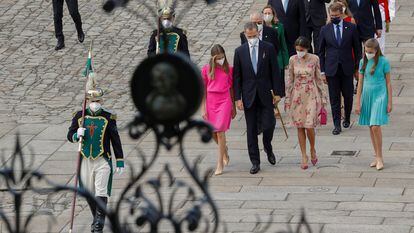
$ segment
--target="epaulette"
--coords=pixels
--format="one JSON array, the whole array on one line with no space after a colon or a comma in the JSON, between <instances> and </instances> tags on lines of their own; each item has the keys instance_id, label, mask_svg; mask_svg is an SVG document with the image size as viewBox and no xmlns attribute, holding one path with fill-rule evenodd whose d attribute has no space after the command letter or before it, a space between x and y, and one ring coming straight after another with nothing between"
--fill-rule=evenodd
<instances>
[{"instance_id":1,"label":"epaulette","mask_svg":"<svg viewBox=\"0 0 414 233\"><path fill-rule=\"evenodd\" d=\"M110 114L110 119L113 120L117 120L117 114L113 111L103 108L104 111Z\"/></svg>"},{"instance_id":2,"label":"epaulette","mask_svg":"<svg viewBox=\"0 0 414 233\"><path fill-rule=\"evenodd\" d=\"M187 35L187 31L183 29L182 32L184 35Z\"/></svg>"}]
</instances>

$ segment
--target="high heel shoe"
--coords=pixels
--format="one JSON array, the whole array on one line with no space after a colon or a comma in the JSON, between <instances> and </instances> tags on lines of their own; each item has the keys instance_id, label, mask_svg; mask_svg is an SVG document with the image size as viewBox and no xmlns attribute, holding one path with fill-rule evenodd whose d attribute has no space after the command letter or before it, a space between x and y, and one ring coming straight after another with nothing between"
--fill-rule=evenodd
<instances>
[{"instance_id":1,"label":"high heel shoe","mask_svg":"<svg viewBox=\"0 0 414 233\"><path fill-rule=\"evenodd\" d=\"M377 166L377 161L375 161L371 163L370 166L372 168Z\"/></svg>"},{"instance_id":2,"label":"high heel shoe","mask_svg":"<svg viewBox=\"0 0 414 233\"><path fill-rule=\"evenodd\" d=\"M314 166L317 164L318 160L317 156L315 154L315 158L310 160L312 161L311 162L313 165Z\"/></svg>"},{"instance_id":3,"label":"high heel shoe","mask_svg":"<svg viewBox=\"0 0 414 233\"><path fill-rule=\"evenodd\" d=\"M380 171L384 169L384 165L379 163L376 164L376 168L379 172Z\"/></svg>"},{"instance_id":4,"label":"high heel shoe","mask_svg":"<svg viewBox=\"0 0 414 233\"><path fill-rule=\"evenodd\" d=\"M225 166L229 166L228 165L230 161L230 158L228 154L228 148L226 145L225 155L223 159L223 162Z\"/></svg>"},{"instance_id":5,"label":"high heel shoe","mask_svg":"<svg viewBox=\"0 0 414 233\"><path fill-rule=\"evenodd\" d=\"M306 163L303 162L303 160L302 158L301 169L305 170L308 169L309 165L308 167L308 159L306 156Z\"/></svg>"}]
</instances>

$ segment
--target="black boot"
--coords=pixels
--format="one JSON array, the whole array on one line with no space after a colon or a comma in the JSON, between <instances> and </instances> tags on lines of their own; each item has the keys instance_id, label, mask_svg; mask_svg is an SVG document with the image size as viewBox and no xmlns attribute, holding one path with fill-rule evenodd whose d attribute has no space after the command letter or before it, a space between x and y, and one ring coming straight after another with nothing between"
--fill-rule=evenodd
<instances>
[{"instance_id":1,"label":"black boot","mask_svg":"<svg viewBox=\"0 0 414 233\"><path fill-rule=\"evenodd\" d=\"M102 209L98 207L96 209L95 221L94 228L94 233L103 233L103 229L105 224L105 211L107 204L107 197L96 197L101 200L104 205L105 209Z\"/></svg>"},{"instance_id":2,"label":"black boot","mask_svg":"<svg viewBox=\"0 0 414 233\"><path fill-rule=\"evenodd\" d=\"M92 233L96 232L94 231L96 219L96 206L95 202L94 202L91 200L87 199L87 202L91 211L93 219L91 226L91 233Z\"/></svg>"},{"instance_id":3,"label":"black boot","mask_svg":"<svg viewBox=\"0 0 414 233\"><path fill-rule=\"evenodd\" d=\"M56 51L63 49L65 47L64 40L63 38L59 38L57 44L55 48Z\"/></svg>"}]
</instances>

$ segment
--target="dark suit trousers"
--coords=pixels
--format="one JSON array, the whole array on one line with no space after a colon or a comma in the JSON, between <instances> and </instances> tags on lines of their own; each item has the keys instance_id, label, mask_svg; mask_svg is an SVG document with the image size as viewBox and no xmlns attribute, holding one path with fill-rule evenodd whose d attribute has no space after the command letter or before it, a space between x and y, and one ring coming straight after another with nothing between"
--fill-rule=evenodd
<instances>
[{"instance_id":1,"label":"dark suit trousers","mask_svg":"<svg viewBox=\"0 0 414 233\"><path fill-rule=\"evenodd\" d=\"M246 121L247 129L247 139L249 156L252 164L260 165L260 155L258 143L258 135L261 130L259 127L264 124L259 123L263 120L274 120L273 108L263 105L260 100L258 95L256 95L255 99L251 107L244 109ZM263 129L263 145L266 151L272 151L272 147L271 142L273 138L274 126L273 122L273 126ZM271 116L273 119L269 119Z\"/></svg>"},{"instance_id":2,"label":"dark suit trousers","mask_svg":"<svg viewBox=\"0 0 414 233\"><path fill-rule=\"evenodd\" d=\"M53 0L54 25L55 29L55 35L57 39L64 39L62 28L63 28L62 24L63 12L63 6L64 0ZM70 14L75 24L76 28L78 34L82 32L82 26L81 17L78 10L78 0L65 0Z\"/></svg>"},{"instance_id":3,"label":"dark suit trousers","mask_svg":"<svg viewBox=\"0 0 414 233\"><path fill-rule=\"evenodd\" d=\"M333 118L333 122L336 127L340 127L341 119L341 93L344 99L345 120L350 120L353 102L353 76L348 76L344 74L343 69L341 64L339 64L337 72L335 76L331 77L327 77L329 92L332 114Z\"/></svg>"},{"instance_id":4,"label":"dark suit trousers","mask_svg":"<svg viewBox=\"0 0 414 233\"><path fill-rule=\"evenodd\" d=\"M313 44L313 50L311 45L311 51L308 51L314 54L318 54L319 50L319 39L320 31L322 27L323 26L316 26L312 24L313 25L309 25L308 23L307 30L307 36L306 36Z\"/></svg>"}]
</instances>

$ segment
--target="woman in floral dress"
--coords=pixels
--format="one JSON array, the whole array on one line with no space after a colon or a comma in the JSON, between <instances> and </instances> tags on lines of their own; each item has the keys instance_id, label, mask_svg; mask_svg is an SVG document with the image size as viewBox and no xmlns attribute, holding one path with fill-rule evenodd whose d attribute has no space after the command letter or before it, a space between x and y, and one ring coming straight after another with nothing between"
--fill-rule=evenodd
<instances>
[{"instance_id":1,"label":"woman in floral dress","mask_svg":"<svg viewBox=\"0 0 414 233\"><path fill-rule=\"evenodd\" d=\"M318 56L308 53L311 45L309 40L304 37L299 37L294 44L298 55L291 56L289 63L289 74L286 89L285 109L288 113L291 119L291 124L298 128L298 138L302 155L301 169L308 169L308 158L306 150L306 138L308 138L310 145L311 162L315 166L318 161L315 148L315 129L320 123L319 115L322 108L324 108L327 102L327 96L323 81L320 74L320 65Z\"/></svg>"}]
</instances>

